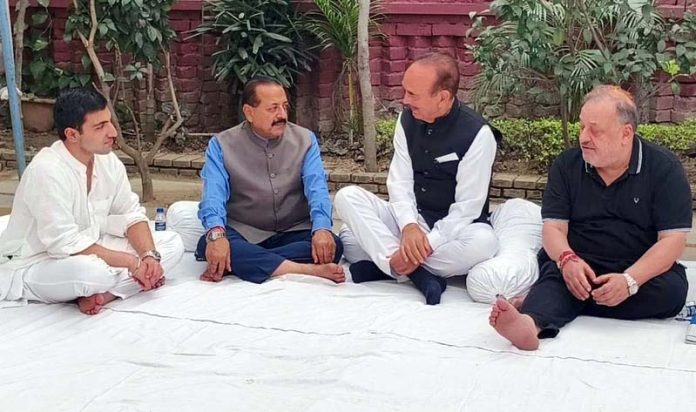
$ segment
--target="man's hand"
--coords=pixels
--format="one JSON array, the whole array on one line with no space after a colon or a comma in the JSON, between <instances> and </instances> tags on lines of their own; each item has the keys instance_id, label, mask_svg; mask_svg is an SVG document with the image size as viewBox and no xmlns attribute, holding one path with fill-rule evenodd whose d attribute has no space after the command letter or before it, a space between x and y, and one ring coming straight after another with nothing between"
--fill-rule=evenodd
<instances>
[{"instance_id":1,"label":"man's hand","mask_svg":"<svg viewBox=\"0 0 696 412\"><path fill-rule=\"evenodd\" d=\"M402 276L407 276L414 272L419 266L419 264L413 264L405 260L399 250L392 255L389 262L390 266L395 273Z\"/></svg>"},{"instance_id":2,"label":"man's hand","mask_svg":"<svg viewBox=\"0 0 696 412\"><path fill-rule=\"evenodd\" d=\"M597 304L611 307L616 306L625 301L630 296L627 281L623 274L613 273L598 276L594 281L594 283L601 286L593 291L592 292L592 296Z\"/></svg>"},{"instance_id":3,"label":"man's hand","mask_svg":"<svg viewBox=\"0 0 696 412\"><path fill-rule=\"evenodd\" d=\"M578 260L572 260L567 262L563 267L562 271L563 278L569 291L579 300L584 301L590 297L590 291L592 290L590 282L594 282L596 278L594 271L590 267L584 260L578 258Z\"/></svg>"},{"instance_id":4,"label":"man's hand","mask_svg":"<svg viewBox=\"0 0 696 412\"><path fill-rule=\"evenodd\" d=\"M151 289L155 289L161 286L164 282L164 271L160 263L155 259L151 257L146 257L140 261L140 267L143 267L145 274L145 278L149 280L151 285L152 285Z\"/></svg>"},{"instance_id":5,"label":"man's hand","mask_svg":"<svg viewBox=\"0 0 696 412\"><path fill-rule=\"evenodd\" d=\"M321 229L314 232L312 236L312 256L315 264L325 264L333 262L335 255L336 246L333 234L329 230Z\"/></svg>"},{"instance_id":6,"label":"man's hand","mask_svg":"<svg viewBox=\"0 0 696 412\"><path fill-rule=\"evenodd\" d=\"M164 284L163 270L158 262L152 258L147 258L140 260L136 257L134 257L134 263L129 267L129 271L134 280L146 291L158 288Z\"/></svg>"},{"instance_id":7,"label":"man's hand","mask_svg":"<svg viewBox=\"0 0 696 412\"><path fill-rule=\"evenodd\" d=\"M426 233L422 230L418 224L413 223L405 226L402 231L401 243L399 251L405 261L413 265L419 265L423 264L428 256L432 253L432 249L427 238Z\"/></svg>"},{"instance_id":8,"label":"man's hand","mask_svg":"<svg viewBox=\"0 0 696 412\"><path fill-rule=\"evenodd\" d=\"M200 279L204 281L218 282L222 280L225 270L231 271L231 254L229 242L227 238L222 238L208 242L206 248L206 258L208 265L206 271L201 275Z\"/></svg>"}]
</instances>

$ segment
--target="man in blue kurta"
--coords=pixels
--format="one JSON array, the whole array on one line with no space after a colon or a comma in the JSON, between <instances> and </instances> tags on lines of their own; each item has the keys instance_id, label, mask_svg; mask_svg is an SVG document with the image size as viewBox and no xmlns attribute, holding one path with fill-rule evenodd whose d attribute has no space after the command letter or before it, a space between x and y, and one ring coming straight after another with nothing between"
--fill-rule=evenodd
<instances>
[{"instance_id":1,"label":"man in blue kurta","mask_svg":"<svg viewBox=\"0 0 696 412\"><path fill-rule=\"evenodd\" d=\"M203 193L198 215L207 233L200 239L196 253L197 258L209 262L206 271L200 276L203 281L220 281L225 274L231 273L245 280L260 284L271 277L292 273L306 274L326 278L338 283L345 280L343 270L337 263L342 254L342 243L332 232L332 208L325 174L316 137L313 132L288 121L288 102L285 90L279 82L270 78L256 78L247 83L243 92L243 110L246 121L213 137L208 144L205 163L201 173L203 181Z\"/></svg>"}]
</instances>

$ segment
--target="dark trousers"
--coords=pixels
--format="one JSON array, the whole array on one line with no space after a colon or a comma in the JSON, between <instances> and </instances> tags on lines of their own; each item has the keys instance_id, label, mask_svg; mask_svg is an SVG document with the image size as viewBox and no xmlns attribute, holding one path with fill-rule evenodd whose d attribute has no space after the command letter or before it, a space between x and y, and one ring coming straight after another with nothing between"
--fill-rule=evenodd
<instances>
[{"instance_id":1,"label":"dark trousers","mask_svg":"<svg viewBox=\"0 0 696 412\"><path fill-rule=\"evenodd\" d=\"M636 294L615 307L597 305L591 297L584 301L576 299L568 289L559 269L542 251L539 258L540 275L520 308L520 312L531 316L540 329L539 338L551 338L557 335L561 327L582 315L630 320L650 318L666 318L674 316L681 310L685 303L688 286L684 267L676 263L666 272L652 279L641 286ZM598 276L616 271L590 265Z\"/></svg>"},{"instance_id":2,"label":"dark trousers","mask_svg":"<svg viewBox=\"0 0 696 412\"><path fill-rule=\"evenodd\" d=\"M242 279L255 283L261 283L268 279L283 261L288 260L298 263L313 263L311 242L312 238L311 230L304 230L278 233L258 244L250 243L237 231L227 225L226 231L231 250L231 259L232 273ZM206 240L204 235L199 240L195 255L197 260L205 261ZM339 261L343 252L343 246L341 240L333 233L336 246L334 264Z\"/></svg>"}]
</instances>

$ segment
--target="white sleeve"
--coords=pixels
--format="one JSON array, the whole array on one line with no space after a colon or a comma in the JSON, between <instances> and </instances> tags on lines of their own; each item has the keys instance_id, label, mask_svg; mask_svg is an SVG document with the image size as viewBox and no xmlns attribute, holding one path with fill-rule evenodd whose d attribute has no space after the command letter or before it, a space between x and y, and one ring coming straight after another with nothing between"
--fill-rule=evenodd
<instances>
[{"instance_id":1,"label":"white sleeve","mask_svg":"<svg viewBox=\"0 0 696 412\"><path fill-rule=\"evenodd\" d=\"M411 159L409 154L404 130L401 124L401 113L397 120L393 139L394 153L389 169L387 181L387 186L389 197L389 201L400 229L411 223L417 223L418 215L416 199L414 191L414 179Z\"/></svg>"},{"instance_id":2,"label":"white sleeve","mask_svg":"<svg viewBox=\"0 0 696 412\"><path fill-rule=\"evenodd\" d=\"M106 233L120 237L125 237L127 229L134 224L143 221L147 222L148 219L145 213L145 208L140 205L138 195L133 192L124 166L117 158L115 162L111 163L112 173L114 174L116 183L115 190L115 195L106 220Z\"/></svg>"},{"instance_id":3,"label":"white sleeve","mask_svg":"<svg viewBox=\"0 0 696 412\"><path fill-rule=\"evenodd\" d=\"M62 258L81 252L98 241L99 231L90 226L81 230L74 217L73 210L74 196L78 195L71 190L70 178L52 163L30 164L21 180L27 179L23 187L22 199L26 204L32 216L36 220L37 232L40 241L46 248L47 254L54 258Z\"/></svg>"},{"instance_id":4,"label":"white sleeve","mask_svg":"<svg viewBox=\"0 0 696 412\"><path fill-rule=\"evenodd\" d=\"M481 128L464 157L459 162L456 178L455 201L450 207L447 216L436 222L431 232L427 235L431 247L435 249L447 241L453 239L457 229L468 225L480 216L483 207L488 197L493 165L497 148L497 144L490 127L486 125Z\"/></svg>"}]
</instances>

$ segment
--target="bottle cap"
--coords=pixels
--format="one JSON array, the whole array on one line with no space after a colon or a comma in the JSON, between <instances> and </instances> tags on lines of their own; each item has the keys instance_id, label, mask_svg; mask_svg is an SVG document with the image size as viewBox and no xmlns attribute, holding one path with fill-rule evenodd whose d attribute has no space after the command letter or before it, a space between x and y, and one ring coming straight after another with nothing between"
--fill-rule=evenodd
<instances>
[{"instance_id":1,"label":"bottle cap","mask_svg":"<svg viewBox=\"0 0 696 412\"><path fill-rule=\"evenodd\" d=\"M158 213L162 212L162 213L164 212L164 208L160 207L156 209L157 214Z\"/></svg>"}]
</instances>

